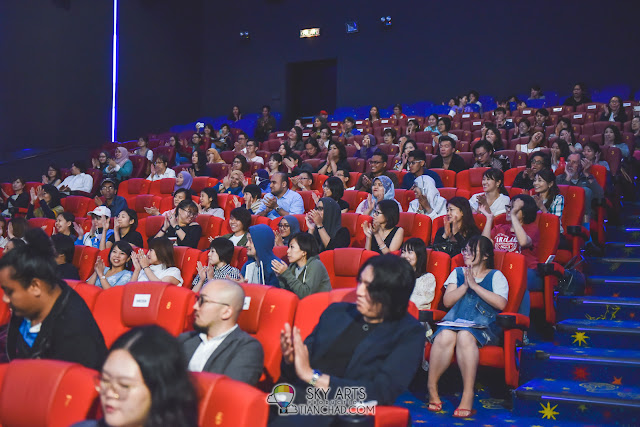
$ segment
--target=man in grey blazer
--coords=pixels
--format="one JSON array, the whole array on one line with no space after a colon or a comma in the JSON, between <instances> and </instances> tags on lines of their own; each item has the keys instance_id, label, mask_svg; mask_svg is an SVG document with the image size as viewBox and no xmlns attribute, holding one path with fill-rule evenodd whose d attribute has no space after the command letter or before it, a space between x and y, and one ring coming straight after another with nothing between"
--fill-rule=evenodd
<instances>
[{"instance_id":1,"label":"man in grey blazer","mask_svg":"<svg viewBox=\"0 0 640 427\"><path fill-rule=\"evenodd\" d=\"M263 362L264 356L262 347L259 341L240 329L237 324L237 320L243 308L245 295L241 286L231 280L209 280L202 289L194 306L195 317L194 322L194 331L183 333L178 338L182 345L185 357L189 361L188 370L198 372L202 371L226 375L235 380L241 381L252 385L256 385L263 371Z\"/></svg>"}]
</instances>

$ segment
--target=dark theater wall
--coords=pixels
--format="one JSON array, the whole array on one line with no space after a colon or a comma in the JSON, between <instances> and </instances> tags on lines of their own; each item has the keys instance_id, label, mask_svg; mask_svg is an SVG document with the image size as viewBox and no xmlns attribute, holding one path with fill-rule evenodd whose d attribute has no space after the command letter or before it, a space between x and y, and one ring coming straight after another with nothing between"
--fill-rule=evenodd
<instances>
[{"instance_id":1,"label":"dark theater wall","mask_svg":"<svg viewBox=\"0 0 640 427\"><path fill-rule=\"evenodd\" d=\"M110 138L111 80L111 26L112 7L109 1L72 1L69 9L58 7L52 0L31 0L27 1L0 1L0 86L0 152L28 148L56 147L88 143L100 143Z\"/></svg>"},{"instance_id":2,"label":"dark theater wall","mask_svg":"<svg viewBox=\"0 0 640 427\"><path fill-rule=\"evenodd\" d=\"M203 53L203 36L213 23L205 23L203 15L203 0L120 0L120 38L118 110L118 141L130 140L147 133L164 131L175 124L192 122L200 113Z\"/></svg>"},{"instance_id":3,"label":"dark theater wall","mask_svg":"<svg viewBox=\"0 0 640 427\"><path fill-rule=\"evenodd\" d=\"M461 0L453 2L394 2L382 1L366 2L327 0L320 2L280 1L207 2L206 13L217 24L206 34L204 113L214 115L228 112L232 104L237 103L246 111L256 112L261 104L269 102L277 110L284 111L286 63L338 58L338 105L364 105L374 103L385 107L393 103L426 100L439 100L474 89L499 97L528 91L528 85L537 82L545 88L567 94L576 80L583 80L593 87L624 82L637 88L637 49L640 31L636 21L640 7L640 2L565 1L510 2ZM321 27L321 38L300 40L299 30L307 27ZM359 22L359 34L345 34L344 23L352 18ZM385 31L380 29L379 17L392 15L394 27ZM238 33L248 29L252 40L243 44Z\"/></svg>"}]
</instances>

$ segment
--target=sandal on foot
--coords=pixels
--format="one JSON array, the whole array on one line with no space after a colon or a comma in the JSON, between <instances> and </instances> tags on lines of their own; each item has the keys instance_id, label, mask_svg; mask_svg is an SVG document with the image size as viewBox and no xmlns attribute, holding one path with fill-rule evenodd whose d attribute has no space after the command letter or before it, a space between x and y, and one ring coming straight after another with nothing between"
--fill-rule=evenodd
<instances>
[{"instance_id":1,"label":"sandal on foot","mask_svg":"<svg viewBox=\"0 0 640 427\"><path fill-rule=\"evenodd\" d=\"M443 403L441 402L436 403L434 402L429 402L428 406L428 410L432 412L440 412L442 409Z\"/></svg>"},{"instance_id":2,"label":"sandal on foot","mask_svg":"<svg viewBox=\"0 0 640 427\"><path fill-rule=\"evenodd\" d=\"M468 418L473 416L478 412L474 409L468 409L458 408L453 412L453 417L458 418Z\"/></svg>"}]
</instances>

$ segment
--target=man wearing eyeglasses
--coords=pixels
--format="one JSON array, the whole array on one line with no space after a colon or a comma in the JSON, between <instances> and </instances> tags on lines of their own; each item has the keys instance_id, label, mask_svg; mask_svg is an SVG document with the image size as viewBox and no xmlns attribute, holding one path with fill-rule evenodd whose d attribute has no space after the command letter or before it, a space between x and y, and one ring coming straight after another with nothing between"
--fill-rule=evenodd
<instances>
[{"instance_id":1,"label":"man wearing eyeglasses","mask_svg":"<svg viewBox=\"0 0 640 427\"><path fill-rule=\"evenodd\" d=\"M398 188L398 180L396 175L391 173L387 172L387 165L388 157L385 153L378 149L374 153L368 161L370 168L370 172L362 173L354 188L357 191L365 191L370 193L372 190L372 184L375 178L383 175L389 177L393 183L394 188Z\"/></svg>"},{"instance_id":2,"label":"man wearing eyeglasses","mask_svg":"<svg viewBox=\"0 0 640 427\"><path fill-rule=\"evenodd\" d=\"M419 150L415 150L411 152L410 151L407 163L409 170L409 172L403 177L402 188L408 190L412 188L416 178L422 175L430 176L435 181L436 188L440 188L444 187L442 180L438 174L430 170L426 166L426 155L424 151Z\"/></svg>"},{"instance_id":3,"label":"man wearing eyeglasses","mask_svg":"<svg viewBox=\"0 0 640 427\"><path fill-rule=\"evenodd\" d=\"M182 345L185 358L189 360L188 369L194 372L208 372L225 375L235 380L244 382L251 385L256 385L263 371L264 354L260 342L239 328L237 324L238 317L246 305L250 305L250 300L245 303L245 295L241 286L230 280L209 280L202 289L194 305L194 331L183 333L178 338Z\"/></svg>"}]
</instances>

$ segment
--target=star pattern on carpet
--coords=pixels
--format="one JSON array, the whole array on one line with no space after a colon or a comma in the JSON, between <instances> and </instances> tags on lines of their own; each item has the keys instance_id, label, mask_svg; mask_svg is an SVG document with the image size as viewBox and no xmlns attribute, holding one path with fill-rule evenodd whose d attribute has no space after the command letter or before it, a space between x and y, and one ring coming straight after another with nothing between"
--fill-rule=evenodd
<instances>
[{"instance_id":1,"label":"star pattern on carpet","mask_svg":"<svg viewBox=\"0 0 640 427\"><path fill-rule=\"evenodd\" d=\"M586 409L588 409L586 405L582 404L578 406L578 409L580 412L584 412L588 410Z\"/></svg>"},{"instance_id":2,"label":"star pattern on carpet","mask_svg":"<svg viewBox=\"0 0 640 427\"><path fill-rule=\"evenodd\" d=\"M542 418L545 419L551 419L556 420L556 415L560 414L554 410L558 407L557 403L555 406L551 407L550 402L547 402L547 406L546 406L541 403L540 404L543 410L537 411L542 414Z\"/></svg>"},{"instance_id":3,"label":"star pattern on carpet","mask_svg":"<svg viewBox=\"0 0 640 427\"><path fill-rule=\"evenodd\" d=\"M614 385L623 385L621 384L622 378L623 377L615 377L614 375L614 379L612 383Z\"/></svg>"},{"instance_id":4,"label":"star pattern on carpet","mask_svg":"<svg viewBox=\"0 0 640 427\"><path fill-rule=\"evenodd\" d=\"M586 368L582 367L575 367L573 371L573 375L574 379L579 380L587 380L589 375L589 374Z\"/></svg>"},{"instance_id":5,"label":"star pattern on carpet","mask_svg":"<svg viewBox=\"0 0 640 427\"><path fill-rule=\"evenodd\" d=\"M579 343L577 344L581 347L583 343L586 347L587 345L587 339L590 339L586 334L585 332L581 332L577 331L571 337L574 339L572 343L573 344Z\"/></svg>"}]
</instances>

